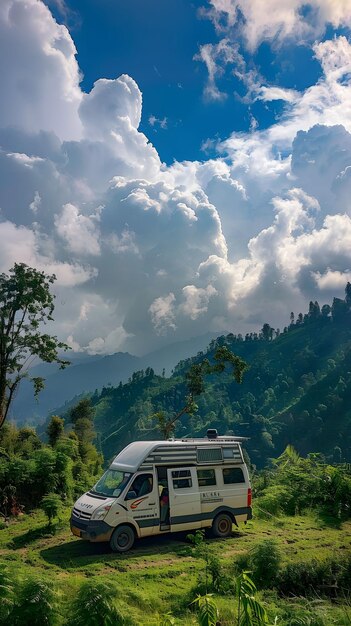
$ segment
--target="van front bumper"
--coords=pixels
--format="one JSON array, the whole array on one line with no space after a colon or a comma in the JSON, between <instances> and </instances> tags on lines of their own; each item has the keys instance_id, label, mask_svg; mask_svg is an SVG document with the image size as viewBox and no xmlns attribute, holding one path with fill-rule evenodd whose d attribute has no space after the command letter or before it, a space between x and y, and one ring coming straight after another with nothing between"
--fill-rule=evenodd
<instances>
[{"instance_id":1,"label":"van front bumper","mask_svg":"<svg viewBox=\"0 0 351 626\"><path fill-rule=\"evenodd\" d=\"M111 536L114 530L115 529L103 521L82 521L78 518L72 515L71 517L70 524L71 531L74 535L86 540L93 542L101 542L110 541Z\"/></svg>"}]
</instances>

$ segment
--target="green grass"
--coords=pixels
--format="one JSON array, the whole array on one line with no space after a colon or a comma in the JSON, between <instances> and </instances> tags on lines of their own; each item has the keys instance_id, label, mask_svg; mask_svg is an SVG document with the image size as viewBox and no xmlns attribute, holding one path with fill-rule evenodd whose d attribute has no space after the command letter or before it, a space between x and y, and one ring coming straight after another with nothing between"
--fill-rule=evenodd
<instances>
[{"instance_id":1,"label":"green grass","mask_svg":"<svg viewBox=\"0 0 351 626\"><path fill-rule=\"evenodd\" d=\"M194 590L204 570L204 561L192 556L186 532L139 540L131 552L125 555L118 555L111 552L107 544L91 544L71 536L69 528L69 511L66 511L53 535L48 529L44 514L40 512L22 516L0 531L0 562L6 563L10 572L23 579L32 574L54 582L63 607L62 616L84 580L107 582L115 586L120 608L128 612L139 625L157 624L157 615L171 611L177 618L179 624L196 624L195 618L188 607L195 594ZM255 519L234 532L230 539L207 539L209 550L219 558L228 573L237 555L246 553L254 543L258 543L268 538L276 539L285 563L296 561L323 560L332 557L341 560L351 552L351 521L338 524L310 515L268 520ZM304 599L278 599L273 591L264 591L259 595L265 602L273 623L276 614L279 618L278 624L286 625L289 614L293 615L301 604L309 610L311 602ZM343 626L351 623L351 609L347 618L347 607L320 599L314 610L323 614L327 625ZM218 596L217 600L221 612L223 625L232 623L236 605L235 600L229 596Z\"/></svg>"}]
</instances>

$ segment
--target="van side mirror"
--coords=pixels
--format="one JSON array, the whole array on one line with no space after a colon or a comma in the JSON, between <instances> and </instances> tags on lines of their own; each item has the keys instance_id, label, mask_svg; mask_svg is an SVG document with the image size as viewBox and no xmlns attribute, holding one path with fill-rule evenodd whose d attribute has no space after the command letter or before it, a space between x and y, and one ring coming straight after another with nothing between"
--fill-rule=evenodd
<instances>
[{"instance_id":1,"label":"van side mirror","mask_svg":"<svg viewBox=\"0 0 351 626\"><path fill-rule=\"evenodd\" d=\"M129 500L137 498L137 495L135 491L132 490L128 492L126 496L125 500Z\"/></svg>"}]
</instances>

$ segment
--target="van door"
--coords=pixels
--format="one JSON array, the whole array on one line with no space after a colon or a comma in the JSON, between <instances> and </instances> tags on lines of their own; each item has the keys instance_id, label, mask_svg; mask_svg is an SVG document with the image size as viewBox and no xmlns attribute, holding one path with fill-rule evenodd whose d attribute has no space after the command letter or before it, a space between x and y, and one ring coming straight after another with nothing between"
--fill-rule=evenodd
<instances>
[{"instance_id":1,"label":"van door","mask_svg":"<svg viewBox=\"0 0 351 626\"><path fill-rule=\"evenodd\" d=\"M126 495L124 505L130 516L140 528L140 536L147 536L153 534L159 526L158 502L157 485L153 472L142 473L137 474L130 486Z\"/></svg>"},{"instance_id":2,"label":"van door","mask_svg":"<svg viewBox=\"0 0 351 626\"><path fill-rule=\"evenodd\" d=\"M173 468L167 470L167 474L169 490L170 512L170 531L176 531L188 530L201 528L201 510L200 497L196 473L196 468L192 467L186 468Z\"/></svg>"}]
</instances>

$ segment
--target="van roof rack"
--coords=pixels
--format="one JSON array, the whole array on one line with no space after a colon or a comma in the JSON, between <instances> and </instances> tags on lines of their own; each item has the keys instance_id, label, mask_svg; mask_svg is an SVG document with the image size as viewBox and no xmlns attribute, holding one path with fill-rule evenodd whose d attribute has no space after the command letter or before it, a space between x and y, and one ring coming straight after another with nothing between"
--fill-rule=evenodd
<instances>
[{"instance_id":1,"label":"van roof rack","mask_svg":"<svg viewBox=\"0 0 351 626\"><path fill-rule=\"evenodd\" d=\"M191 442L189 441L196 442L211 442L215 443L217 441L221 443L226 442L230 442L230 443L247 441L250 438L241 436L227 435L229 436L223 435L225 436L218 436L215 438L204 437L202 438L186 437L179 439L171 439L174 441Z\"/></svg>"}]
</instances>

